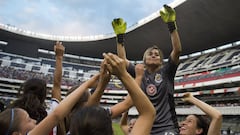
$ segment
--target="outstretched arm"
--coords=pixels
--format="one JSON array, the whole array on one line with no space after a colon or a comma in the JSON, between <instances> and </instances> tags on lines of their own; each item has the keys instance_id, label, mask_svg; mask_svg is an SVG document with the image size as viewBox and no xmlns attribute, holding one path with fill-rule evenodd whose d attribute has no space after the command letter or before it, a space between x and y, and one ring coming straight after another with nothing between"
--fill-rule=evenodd
<instances>
[{"instance_id":1,"label":"outstretched arm","mask_svg":"<svg viewBox=\"0 0 240 135\"><path fill-rule=\"evenodd\" d=\"M130 134L128 132L128 111L127 111L123 113L121 118L120 121L120 127L125 135L126 135Z\"/></svg>"},{"instance_id":2,"label":"outstretched arm","mask_svg":"<svg viewBox=\"0 0 240 135\"><path fill-rule=\"evenodd\" d=\"M169 30L169 31L171 35L172 47L172 51L170 55L171 58L175 64L178 64L179 62L179 57L182 51L181 43L180 40L179 35L177 30L176 19L176 13L174 9L166 5L165 4L163 8L160 12L161 17L164 22L167 23Z\"/></svg>"},{"instance_id":3,"label":"outstretched arm","mask_svg":"<svg viewBox=\"0 0 240 135\"><path fill-rule=\"evenodd\" d=\"M127 63L126 65L127 67L129 62L126 57L125 42L125 35L127 24L122 18L117 18L112 21L112 26L116 35L117 48L117 52L118 56L124 60L125 60L126 64Z\"/></svg>"},{"instance_id":4,"label":"outstretched arm","mask_svg":"<svg viewBox=\"0 0 240 135\"><path fill-rule=\"evenodd\" d=\"M55 55L55 60L56 58L55 65L54 76L53 80L54 80L53 84L52 93L52 98L55 99L59 102L61 101L61 88L62 72L62 66L63 56L65 51L65 47L62 44L62 42L57 41L54 47ZM61 121L57 126L57 134L60 135L65 134L66 130L65 132L65 126L64 121ZM53 107L52 109L54 109Z\"/></svg>"},{"instance_id":5,"label":"outstretched arm","mask_svg":"<svg viewBox=\"0 0 240 135\"><path fill-rule=\"evenodd\" d=\"M185 93L183 99L181 100L189 102L195 105L199 108L209 116L211 117L211 121L208 132L208 135L220 135L221 133L222 118L222 114L216 109L204 102L198 99L191 95L193 94L190 93Z\"/></svg>"},{"instance_id":6,"label":"outstretched arm","mask_svg":"<svg viewBox=\"0 0 240 135\"><path fill-rule=\"evenodd\" d=\"M181 43L180 40L179 35L177 30L174 30L171 34L172 47L172 51L170 55L171 58L175 64L178 64L179 62L179 57L182 51Z\"/></svg>"},{"instance_id":7,"label":"outstretched arm","mask_svg":"<svg viewBox=\"0 0 240 135\"><path fill-rule=\"evenodd\" d=\"M144 64L136 64L135 69L135 73L136 77L135 75L135 80L139 86L141 85L143 76L144 76Z\"/></svg>"},{"instance_id":8,"label":"outstretched arm","mask_svg":"<svg viewBox=\"0 0 240 135\"><path fill-rule=\"evenodd\" d=\"M87 81L82 84L75 90L69 95L64 99L63 99L53 112L50 114L37 125L34 129L29 132L29 135L47 135L51 131L53 127L57 125L60 120L64 120L63 119L71 110L76 103L86 90L90 87L98 80L98 76L96 75L95 75Z\"/></svg>"},{"instance_id":9,"label":"outstretched arm","mask_svg":"<svg viewBox=\"0 0 240 135\"><path fill-rule=\"evenodd\" d=\"M62 64L63 56L65 49L65 48L62 44L62 42L57 41L55 47L54 45L55 57L56 61L55 64L54 79L52 93L52 98L54 98L58 100L59 101L61 101L61 88L62 72Z\"/></svg>"},{"instance_id":10,"label":"outstretched arm","mask_svg":"<svg viewBox=\"0 0 240 135\"><path fill-rule=\"evenodd\" d=\"M131 132L132 135L143 135L150 134L150 130L151 130L154 119L156 114L155 109L152 104L149 100L148 98L143 92L139 86L131 76L126 70L126 66L124 60L113 54L109 53L108 54L104 54L104 57L107 61L107 67L110 73L114 74L115 75L121 80L128 92L132 99L133 103L138 111L139 112L139 116Z\"/></svg>"},{"instance_id":11,"label":"outstretched arm","mask_svg":"<svg viewBox=\"0 0 240 135\"><path fill-rule=\"evenodd\" d=\"M123 101L119 103L114 105L110 108L111 112L111 117L114 118L118 117L120 114L126 111L131 107L133 106L133 103L130 96L128 94L127 96Z\"/></svg>"},{"instance_id":12,"label":"outstretched arm","mask_svg":"<svg viewBox=\"0 0 240 135\"><path fill-rule=\"evenodd\" d=\"M128 94L125 99L121 102L111 107L112 118L114 118L118 116L122 113L126 111L133 106L133 103L131 97L128 95L130 94ZM135 71L136 75L135 79L136 83L140 86L142 81L142 79L144 72L144 65L142 64L137 64L135 67Z\"/></svg>"},{"instance_id":13,"label":"outstretched arm","mask_svg":"<svg viewBox=\"0 0 240 135\"><path fill-rule=\"evenodd\" d=\"M100 73L100 75L96 89L93 94L89 97L87 104L87 106L98 105L99 105L101 97L102 96L107 85L109 81L111 76L108 71L107 72L106 65L103 63L105 62L104 60L101 64Z\"/></svg>"}]
</instances>

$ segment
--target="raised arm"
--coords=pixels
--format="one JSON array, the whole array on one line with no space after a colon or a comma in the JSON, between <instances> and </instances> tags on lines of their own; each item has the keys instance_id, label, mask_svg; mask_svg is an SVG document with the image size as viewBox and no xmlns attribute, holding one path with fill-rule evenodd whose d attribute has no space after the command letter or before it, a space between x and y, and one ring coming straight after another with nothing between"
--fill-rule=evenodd
<instances>
[{"instance_id":1,"label":"raised arm","mask_svg":"<svg viewBox=\"0 0 240 135\"><path fill-rule=\"evenodd\" d=\"M116 35L117 49L117 53L120 58L124 59L127 64L126 65L127 67L129 62L126 57L125 42L125 34L127 27L127 23L121 18L115 18L117 19L113 19L112 24L113 29Z\"/></svg>"},{"instance_id":2,"label":"raised arm","mask_svg":"<svg viewBox=\"0 0 240 135\"><path fill-rule=\"evenodd\" d=\"M100 75L96 89L93 94L89 97L87 104L87 106L98 105L99 105L102 94L103 94L106 87L109 81L111 76L108 71L107 72L106 65L103 63L105 62L104 60L101 64L100 73Z\"/></svg>"},{"instance_id":3,"label":"raised arm","mask_svg":"<svg viewBox=\"0 0 240 135\"><path fill-rule=\"evenodd\" d=\"M62 42L57 41L55 45L54 44L55 60L55 67L53 79L54 80L53 83L52 94L52 98L57 100L59 103L61 100L61 89L62 73L62 66L63 56L65 51L65 47L62 44ZM66 130L65 132L65 126L64 121L61 121L57 126L57 133L58 135L62 135L65 134ZM53 109L55 108L50 108ZM55 106L54 104L53 106Z\"/></svg>"},{"instance_id":4,"label":"raised arm","mask_svg":"<svg viewBox=\"0 0 240 135\"><path fill-rule=\"evenodd\" d=\"M52 93L52 98L54 98L58 100L59 101L61 101L61 88L62 72L62 66L63 56L65 49L65 48L62 44L62 42L57 41L55 47L54 45L55 57L56 61L55 64L54 79Z\"/></svg>"},{"instance_id":5,"label":"raised arm","mask_svg":"<svg viewBox=\"0 0 240 135\"><path fill-rule=\"evenodd\" d=\"M163 8L160 12L161 17L164 22L167 23L171 37L172 45L172 51L170 55L171 59L173 60L175 64L178 64L179 62L179 57L182 51L181 43L180 40L179 35L177 30L176 19L176 13L174 9L166 5L165 4Z\"/></svg>"},{"instance_id":6,"label":"raised arm","mask_svg":"<svg viewBox=\"0 0 240 135\"><path fill-rule=\"evenodd\" d=\"M208 116L212 118L211 119L210 125L208 131L208 135L220 135L221 133L222 118L222 114L216 109L204 102L198 99L191 95L193 94L189 93L185 93L183 98L181 99L184 101L190 102L191 103L195 105L208 115Z\"/></svg>"},{"instance_id":7,"label":"raised arm","mask_svg":"<svg viewBox=\"0 0 240 135\"><path fill-rule=\"evenodd\" d=\"M124 112L128 110L129 108L133 106L133 103L130 96L128 94L125 99L123 101L112 106L111 105L110 111L111 109L111 117L114 118L118 117L119 116Z\"/></svg>"},{"instance_id":8,"label":"raised arm","mask_svg":"<svg viewBox=\"0 0 240 135\"><path fill-rule=\"evenodd\" d=\"M63 119L71 110L76 103L86 90L90 87L98 80L98 76L96 75L95 75L87 81L82 84L74 91L64 99L63 99L53 112L50 114L37 125L34 129L29 132L29 135L47 135L51 131L53 127L57 125L60 120L64 120Z\"/></svg>"},{"instance_id":9,"label":"raised arm","mask_svg":"<svg viewBox=\"0 0 240 135\"><path fill-rule=\"evenodd\" d=\"M135 73L136 77L135 75L135 80L139 86L141 85L143 76L144 74L144 64L136 64L135 69Z\"/></svg>"},{"instance_id":10,"label":"raised arm","mask_svg":"<svg viewBox=\"0 0 240 135\"><path fill-rule=\"evenodd\" d=\"M128 94L125 99L121 102L111 107L112 118L116 118L118 116L122 113L126 111L133 106L133 103L131 98ZM136 83L140 86L141 82L142 82L142 78L144 73L144 65L142 64L137 64L135 67L135 71L136 75L135 79Z\"/></svg>"},{"instance_id":11,"label":"raised arm","mask_svg":"<svg viewBox=\"0 0 240 135\"><path fill-rule=\"evenodd\" d=\"M120 121L120 127L125 135L126 135L130 134L128 132L128 111L127 111L123 113L121 118Z\"/></svg>"},{"instance_id":12,"label":"raised arm","mask_svg":"<svg viewBox=\"0 0 240 135\"><path fill-rule=\"evenodd\" d=\"M180 40L179 35L177 30L176 30L172 32L171 35L172 47L172 51L170 55L175 64L178 64L179 62L179 57L182 51L182 49Z\"/></svg>"},{"instance_id":13,"label":"raised arm","mask_svg":"<svg viewBox=\"0 0 240 135\"><path fill-rule=\"evenodd\" d=\"M133 103L138 111L139 112L139 116L132 130L131 134L134 135L145 135L150 134L150 130L151 130L154 119L156 114L155 109L152 104L149 100L147 96L146 96L138 85L128 72L126 70L126 66L124 60L113 54L109 53L108 54L104 54L104 57L107 61L107 67L110 73L114 74L115 75L120 79L127 90L132 99Z\"/></svg>"}]
</instances>

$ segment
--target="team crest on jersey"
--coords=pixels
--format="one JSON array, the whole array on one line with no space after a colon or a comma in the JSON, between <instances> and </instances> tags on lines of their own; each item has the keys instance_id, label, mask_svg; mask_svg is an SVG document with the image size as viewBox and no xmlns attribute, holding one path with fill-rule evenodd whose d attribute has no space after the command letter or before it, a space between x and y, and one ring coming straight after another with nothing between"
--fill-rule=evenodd
<instances>
[{"instance_id":1,"label":"team crest on jersey","mask_svg":"<svg viewBox=\"0 0 240 135\"><path fill-rule=\"evenodd\" d=\"M149 84L146 89L146 93L150 96L154 96L157 92L157 89L155 85L151 84Z\"/></svg>"},{"instance_id":2,"label":"team crest on jersey","mask_svg":"<svg viewBox=\"0 0 240 135\"><path fill-rule=\"evenodd\" d=\"M156 74L155 77L155 82L157 83L161 83L162 81L162 79L161 74Z\"/></svg>"}]
</instances>

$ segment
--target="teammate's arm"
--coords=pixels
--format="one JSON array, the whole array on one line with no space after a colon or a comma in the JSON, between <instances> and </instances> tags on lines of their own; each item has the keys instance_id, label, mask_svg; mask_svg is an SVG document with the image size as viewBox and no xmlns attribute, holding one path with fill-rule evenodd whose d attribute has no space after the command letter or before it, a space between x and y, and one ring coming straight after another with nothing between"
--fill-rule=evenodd
<instances>
[{"instance_id":1,"label":"teammate's arm","mask_svg":"<svg viewBox=\"0 0 240 135\"><path fill-rule=\"evenodd\" d=\"M210 123L208 131L208 135L220 135L221 133L222 120L222 116L221 112L204 102L198 99L191 95L193 94L190 93L185 93L182 99L184 101L189 102L195 105L209 116L211 117L211 123Z\"/></svg>"},{"instance_id":2,"label":"teammate's arm","mask_svg":"<svg viewBox=\"0 0 240 135\"><path fill-rule=\"evenodd\" d=\"M131 132L132 135L145 135L150 134L150 133L153 123L156 114L155 109L152 104L148 98L143 92L139 86L126 70L126 64L122 59L117 56L110 53L102 55L104 56L104 57L107 61L107 67L110 73L114 74L115 75L121 80L128 92L132 99L133 103L136 107L139 113L138 119L137 119Z\"/></svg>"},{"instance_id":3,"label":"teammate's arm","mask_svg":"<svg viewBox=\"0 0 240 135\"><path fill-rule=\"evenodd\" d=\"M122 130L124 134L124 135L128 135L129 134L128 131L128 111L127 111L123 113L121 118L120 121L120 127Z\"/></svg>"},{"instance_id":4,"label":"teammate's arm","mask_svg":"<svg viewBox=\"0 0 240 135\"><path fill-rule=\"evenodd\" d=\"M62 73L62 66L63 56L65 51L65 47L62 44L62 42L57 41L54 47L55 55L55 61L54 79L52 91L52 97L53 99L57 99L58 102L62 101L61 100L61 89ZM62 135L66 134L66 131L64 121L61 121L57 126L57 133L58 135Z\"/></svg>"},{"instance_id":5,"label":"teammate's arm","mask_svg":"<svg viewBox=\"0 0 240 135\"><path fill-rule=\"evenodd\" d=\"M62 44L62 42L57 41L55 47L54 45L55 57L56 61L55 64L54 79L52 93L52 98L54 98L58 100L59 101L61 101L61 88L62 72L62 62L65 49L65 48Z\"/></svg>"},{"instance_id":6,"label":"teammate's arm","mask_svg":"<svg viewBox=\"0 0 240 135\"><path fill-rule=\"evenodd\" d=\"M93 94L89 97L87 104L87 106L99 105L100 103L101 98L104 92L104 91L106 88L111 76L107 70L105 65L104 62L105 62L104 60L101 64L100 72L98 81L96 89Z\"/></svg>"}]
</instances>

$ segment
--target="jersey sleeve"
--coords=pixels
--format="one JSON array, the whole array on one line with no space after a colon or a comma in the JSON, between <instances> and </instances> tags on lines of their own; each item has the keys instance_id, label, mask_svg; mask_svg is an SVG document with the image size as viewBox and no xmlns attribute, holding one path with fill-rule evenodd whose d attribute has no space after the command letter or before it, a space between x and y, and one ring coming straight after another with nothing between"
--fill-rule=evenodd
<instances>
[{"instance_id":1,"label":"jersey sleeve","mask_svg":"<svg viewBox=\"0 0 240 135\"><path fill-rule=\"evenodd\" d=\"M135 65L133 63L129 63L129 65L127 69L127 71L134 79L135 77Z\"/></svg>"}]
</instances>

